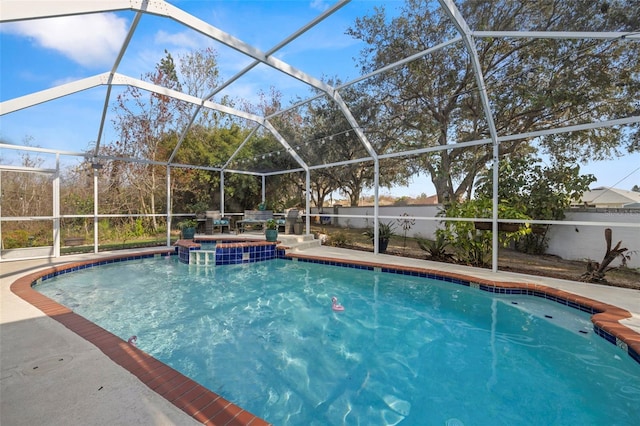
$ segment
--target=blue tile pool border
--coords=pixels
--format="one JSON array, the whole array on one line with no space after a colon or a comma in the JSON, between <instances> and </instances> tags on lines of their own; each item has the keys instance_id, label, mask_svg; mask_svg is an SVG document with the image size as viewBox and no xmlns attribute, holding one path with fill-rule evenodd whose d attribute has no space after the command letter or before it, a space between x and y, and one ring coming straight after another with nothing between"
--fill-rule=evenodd
<instances>
[{"instance_id":1,"label":"blue tile pool border","mask_svg":"<svg viewBox=\"0 0 640 426\"><path fill-rule=\"evenodd\" d=\"M625 351L634 360L640 364L640 335L619 323L619 320L632 316L629 312L620 308L560 290L546 286L524 283L480 282L484 281L473 277L447 275L443 273L418 268L381 265L376 263L348 261L288 253L284 250L273 245L261 245L272 249L263 251L253 246L243 246L244 242L237 247L232 247L235 259L223 259L219 265L216 254L216 266L275 259L292 260L310 263L409 276L413 277L426 278L468 287L496 294L533 296L545 299L592 315L593 330L597 335ZM148 253L116 256L101 260L91 260L55 267L53 272L45 273L32 283L32 286L38 283L57 276L93 267L134 260L179 255L179 248L174 248ZM252 253L256 255L250 260L245 259L238 262L237 254Z\"/></svg>"},{"instance_id":2,"label":"blue tile pool border","mask_svg":"<svg viewBox=\"0 0 640 426\"><path fill-rule=\"evenodd\" d=\"M444 273L427 271L420 268L385 266L364 262L352 262L327 258L320 258L303 255L289 254L283 258L290 260L341 267L351 268L431 279L464 286L496 294L513 295L524 295L542 298L592 315L593 330L599 336L622 349L634 360L640 364L640 336L632 330L620 324L618 320L631 316L629 312L619 308L593 300L549 287L540 285L533 285L534 288L528 288L530 284L520 283L481 283L477 279L448 276ZM602 322L597 317L612 309L623 312L622 316L618 317L614 320L608 319ZM616 329L624 329L624 333L613 333L606 330L612 326Z\"/></svg>"}]
</instances>

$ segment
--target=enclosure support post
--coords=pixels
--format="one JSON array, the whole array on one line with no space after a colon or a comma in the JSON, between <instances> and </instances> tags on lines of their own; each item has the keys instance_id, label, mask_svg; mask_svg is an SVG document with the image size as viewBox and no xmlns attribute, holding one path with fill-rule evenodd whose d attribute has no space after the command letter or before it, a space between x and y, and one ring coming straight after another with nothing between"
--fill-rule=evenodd
<instances>
[{"instance_id":1,"label":"enclosure support post","mask_svg":"<svg viewBox=\"0 0 640 426\"><path fill-rule=\"evenodd\" d=\"M56 152L56 169L53 181L53 186L52 190L53 194L53 226L53 235L54 239L53 246L54 251L53 256L56 258L60 257L60 246L61 242L60 231L60 154Z\"/></svg>"},{"instance_id":2,"label":"enclosure support post","mask_svg":"<svg viewBox=\"0 0 640 426\"><path fill-rule=\"evenodd\" d=\"M377 157L374 160L374 254L379 254L379 161Z\"/></svg>"},{"instance_id":3,"label":"enclosure support post","mask_svg":"<svg viewBox=\"0 0 640 426\"><path fill-rule=\"evenodd\" d=\"M170 175L171 171L171 167L167 165L166 178L166 192L167 196L166 215L166 246L169 247L171 246L171 212L172 214L171 207L171 194L170 190L171 186L171 177Z\"/></svg>"},{"instance_id":4,"label":"enclosure support post","mask_svg":"<svg viewBox=\"0 0 640 426\"><path fill-rule=\"evenodd\" d=\"M498 204L499 166L499 142L495 139L493 142L493 155L492 186L493 184L492 193L492 266L492 270L494 273L498 271L498 246L499 242L498 237Z\"/></svg>"},{"instance_id":5,"label":"enclosure support post","mask_svg":"<svg viewBox=\"0 0 640 426\"><path fill-rule=\"evenodd\" d=\"M2 235L2 221L0 221L0 261L2 261L2 252L4 249L4 247ZM2 173L0 170L0 217L2 217L2 204L1 200L2 196Z\"/></svg>"},{"instance_id":6,"label":"enclosure support post","mask_svg":"<svg viewBox=\"0 0 640 426\"><path fill-rule=\"evenodd\" d=\"M483 73L474 39L470 28L458 9L453 0L438 0L443 9L451 19L463 37L463 41L469 54L474 73L479 95L485 115L493 146L493 198L492 209L493 213L492 218L492 270L494 273L498 271L498 206L497 194L499 157L499 144L497 133L486 87Z\"/></svg>"},{"instance_id":7,"label":"enclosure support post","mask_svg":"<svg viewBox=\"0 0 640 426\"><path fill-rule=\"evenodd\" d=\"M305 229L305 234L310 234L310 214L311 194L310 171L309 169L306 170L305 187L305 194L306 192L305 201L305 210L306 216L305 225L306 231Z\"/></svg>"},{"instance_id":8,"label":"enclosure support post","mask_svg":"<svg viewBox=\"0 0 640 426\"><path fill-rule=\"evenodd\" d=\"M93 247L94 253L98 253L99 247L99 227L98 218L99 210L98 208L99 204L98 193L99 195L98 186L98 168L93 166L93 195L94 199L93 224Z\"/></svg>"},{"instance_id":9,"label":"enclosure support post","mask_svg":"<svg viewBox=\"0 0 640 426\"><path fill-rule=\"evenodd\" d=\"M224 179L224 172L222 169L220 172L220 206L221 216L224 217L225 215L225 201L224 190L225 186Z\"/></svg>"}]
</instances>

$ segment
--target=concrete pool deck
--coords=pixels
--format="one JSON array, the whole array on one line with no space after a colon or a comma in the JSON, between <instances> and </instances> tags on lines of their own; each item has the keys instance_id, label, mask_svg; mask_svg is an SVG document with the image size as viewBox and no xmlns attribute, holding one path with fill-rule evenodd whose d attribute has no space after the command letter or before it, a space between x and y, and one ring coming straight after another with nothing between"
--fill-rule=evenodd
<instances>
[{"instance_id":1,"label":"concrete pool deck","mask_svg":"<svg viewBox=\"0 0 640 426\"><path fill-rule=\"evenodd\" d=\"M115 363L98 348L10 291L10 285L20 277L46 268L71 262L95 259L108 256L158 250L150 249L69 256L51 260L45 259L0 263L0 425L15 425L47 424L52 425L118 425L122 424L153 425L178 425L199 424L196 420L169 402L140 381L137 377ZM443 273L469 275L481 279L540 284L616 306L632 313L631 318L619 322L640 334L640 291L620 288L504 272L493 273L487 270L399 257L322 246L295 252L300 255L354 262L367 262L437 270Z\"/></svg>"}]
</instances>

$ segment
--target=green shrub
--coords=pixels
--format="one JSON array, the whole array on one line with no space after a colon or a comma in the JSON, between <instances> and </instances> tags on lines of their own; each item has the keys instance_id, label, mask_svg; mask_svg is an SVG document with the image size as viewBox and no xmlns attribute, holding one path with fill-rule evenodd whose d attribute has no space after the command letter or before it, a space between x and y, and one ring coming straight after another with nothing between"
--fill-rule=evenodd
<instances>
[{"instance_id":1,"label":"green shrub","mask_svg":"<svg viewBox=\"0 0 640 426\"><path fill-rule=\"evenodd\" d=\"M444 229L436 230L436 236L448 242L454 250L457 261L468 265L481 267L488 265L492 251L492 231L476 230L474 222L470 221L444 221ZM452 203L444 212L445 217L466 218L486 218L491 217L492 201L487 199L468 200L463 203ZM499 241L501 245L505 246L531 232L529 225L522 224L516 232L500 232ZM529 217L517 210L505 204L499 204L498 209L498 218L503 219L529 219Z\"/></svg>"},{"instance_id":2,"label":"green shrub","mask_svg":"<svg viewBox=\"0 0 640 426\"><path fill-rule=\"evenodd\" d=\"M115 239L117 237L117 233L115 229L111 227L111 222L107 219L100 219L98 223L98 230L100 238L100 241L106 241Z\"/></svg>"},{"instance_id":3,"label":"green shrub","mask_svg":"<svg viewBox=\"0 0 640 426\"><path fill-rule=\"evenodd\" d=\"M447 249L450 245L443 233L436 233L436 240L430 240L422 238L416 238L416 242L421 249L427 252L428 258L431 260L443 262L451 262L453 259L453 254L447 251Z\"/></svg>"},{"instance_id":4,"label":"green shrub","mask_svg":"<svg viewBox=\"0 0 640 426\"><path fill-rule=\"evenodd\" d=\"M329 235L326 245L337 247L345 247L349 245L352 241L350 236L346 231L339 230Z\"/></svg>"},{"instance_id":5,"label":"green shrub","mask_svg":"<svg viewBox=\"0 0 640 426\"><path fill-rule=\"evenodd\" d=\"M5 249L19 248L28 247L29 241L29 233L25 230L15 230L8 232L3 233L3 243Z\"/></svg>"},{"instance_id":6,"label":"green shrub","mask_svg":"<svg viewBox=\"0 0 640 426\"><path fill-rule=\"evenodd\" d=\"M136 218L132 231L134 236L139 237L143 236L147 234L143 225L143 219L141 218Z\"/></svg>"}]
</instances>

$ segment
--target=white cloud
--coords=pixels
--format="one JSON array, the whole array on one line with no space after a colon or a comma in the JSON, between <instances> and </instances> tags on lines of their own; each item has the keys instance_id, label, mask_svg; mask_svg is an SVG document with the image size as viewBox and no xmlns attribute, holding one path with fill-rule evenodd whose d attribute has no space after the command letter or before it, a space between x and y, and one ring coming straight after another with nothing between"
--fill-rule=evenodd
<instances>
[{"instance_id":1,"label":"white cloud","mask_svg":"<svg viewBox=\"0 0 640 426\"><path fill-rule=\"evenodd\" d=\"M41 47L57 51L79 64L89 68L102 68L112 65L127 33L127 24L126 20L110 13L105 13L34 20L6 24L5 30L14 34L30 37Z\"/></svg>"},{"instance_id":2,"label":"white cloud","mask_svg":"<svg viewBox=\"0 0 640 426\"><path fill-rule=\"evenodd\" d=\"M326 1L322 0L312 0L309 6L313 9L323 11L329 8L329 4Z\"/></svg>"},{"instance_id":3,"label":"white cloud","mask_svg":"<svg viewBox=\"0 0 640 426\"><path fill-rule=\"evenodd\" d=\"M163 46L170 45L182 48L193 49L198 49L202 43L195 37L197 35L192 31L185 31L171 34L163 30L159 30L155 35L154 42L158 44Z\"/></svg>"}]
</instances>

